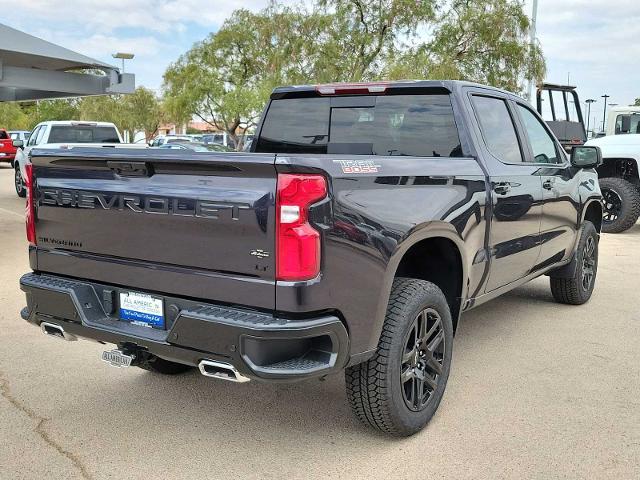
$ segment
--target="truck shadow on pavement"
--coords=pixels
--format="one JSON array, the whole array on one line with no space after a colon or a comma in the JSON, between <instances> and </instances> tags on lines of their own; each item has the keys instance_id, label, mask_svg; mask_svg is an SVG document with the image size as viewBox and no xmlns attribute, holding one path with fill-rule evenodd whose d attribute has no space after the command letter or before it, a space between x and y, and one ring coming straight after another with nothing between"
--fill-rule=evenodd
<instances>
[{"instance_id":1,"label":"truck shadow on pavement","mask_svg":"<svg viewBox=\"0 0 640 480\"><path fill-rule=\"evenodd\" d=\"M99 411L107 411L127 424L127 428L151 439L164 436L165 430L178 431L185 442L194 437L204 442L233 437L236 441L255 443L281 438L298 439L307 435L330 438L336 437L378 439L385 444L390 439L361 425L352 414L346 398L343 375L332 375L324 381L314 380L289 384L267 384L253 381L244 385L203 378L196 370L179 376L164 376L136 369L130 369L123 373L120 381L106 381L98 391L100 395L91 399L90 404ZM529 314L532 307L545 314L545 310L558 306L554 304L546 280L530 284L465 314L454 347L460 350L496 348L495 338L500 338L497 348L508 341L508 335L524 323L535 322L538 315ZM454 369L450 382L455 377L457 369L464 369L464 356L458 363L454 352ZM153 422L149 421L149 409L158 412ZM446 404L458 401L445 395ZM440 411L429 425L439 422Z\"/></svg>"}]
</instances>

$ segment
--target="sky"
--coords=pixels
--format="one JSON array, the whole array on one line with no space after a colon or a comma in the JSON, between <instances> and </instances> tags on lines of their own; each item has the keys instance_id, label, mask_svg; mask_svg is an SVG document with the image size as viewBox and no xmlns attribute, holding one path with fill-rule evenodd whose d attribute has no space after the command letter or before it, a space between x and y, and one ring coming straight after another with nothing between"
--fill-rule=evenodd
<instances>
[{"instance_id":1,"label":"sky","mask_svg":"<svg viewBox=\"0 0 640 480\"><path fill-rule=\"evenodd\" d=\"M0 22L108 63L114 63L111 53L120 51L136 53L135 59L127 62L126 69L136 74L137 84L158 90L162 83L162 75L168 65L197 42L216 30L235 8L259 9L267 5L267 0L4 0ZM582 102L588 98L598 99L591 114L603 107L601 95L610 94L609 103L628 104L640 96L640 2L636 0L539 0L537 30L537 36L547 61L547 81L566 84L568 76L570 84L577 85ZM533 0L526 0L525 9L529 16ZM286 4L297 0L285 0Z\"/></svg>"}]
</instances>

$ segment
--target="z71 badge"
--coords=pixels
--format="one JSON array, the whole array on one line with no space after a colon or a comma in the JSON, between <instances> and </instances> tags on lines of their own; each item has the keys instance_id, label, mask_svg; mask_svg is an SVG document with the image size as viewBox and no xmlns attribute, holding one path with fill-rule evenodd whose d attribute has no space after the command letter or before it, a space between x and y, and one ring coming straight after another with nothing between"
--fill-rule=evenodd
<instances>
[{"instance_id":1,"label":"z71 badge","mask_svg":"<svg viewBox=\"0 0 640 480\"><path fill-rule=\"evenodd\" d=\"M348 174L359 174L378 173L381 166L370 160L335 160L332 162L340 164L343 173Z\"/></svg>"}]
</instances>

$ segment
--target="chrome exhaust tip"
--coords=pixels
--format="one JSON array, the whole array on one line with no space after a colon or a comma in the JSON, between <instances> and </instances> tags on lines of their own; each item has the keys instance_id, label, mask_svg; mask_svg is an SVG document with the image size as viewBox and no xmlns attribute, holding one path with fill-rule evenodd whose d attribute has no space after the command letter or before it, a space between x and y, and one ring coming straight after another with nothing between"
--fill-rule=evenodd
<instances>
[{"instance_id":1,"label":"chrome exhaust tip","mask_svg":"<svg viewBox=\"0 0 640 480\"><path fill-rule=\"evenodd\" d=\"M63 328L59 325L47 322L41 322L40 327L43 333L50 336L67 341L75 341L78 339L75 335L65 332Z\"/></svg>"},{"instance_id":2,"label":"chrome exhaust tip","mask_svg":"<svg viewBox=\"0 0 640 480\"><path fill-rule=\"evenodd\" d=\"M208 360L201 360L198 367L202 375L209 377L240 383L248 382L250 379L242 374L233 366L226 363Z\"/></svg>"}]
</instances>

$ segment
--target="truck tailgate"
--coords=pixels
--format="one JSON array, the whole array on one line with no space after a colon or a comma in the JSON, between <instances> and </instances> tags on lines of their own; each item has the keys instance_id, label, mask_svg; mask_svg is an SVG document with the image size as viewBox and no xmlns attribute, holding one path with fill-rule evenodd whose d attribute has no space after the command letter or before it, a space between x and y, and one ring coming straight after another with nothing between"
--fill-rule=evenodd
<instances>
[{"instance_id":1,"label":"truck tailgate","mask_svg":"<svg viewBox=\"0 0 640 480\"><path fill-rule=\"evenodd\" d=\"M117 284L230 303L241 303L274 309L275 279L274 256L274 199L277 177L272 154L231 154L119 149L108 153L103 149L75 148L69 151L37 150L32 151L36 198L37 270ZM239 298L238 286L250 284Z\"/></svg>"}]
</instances>

